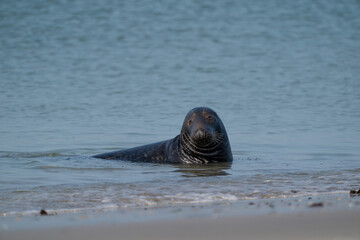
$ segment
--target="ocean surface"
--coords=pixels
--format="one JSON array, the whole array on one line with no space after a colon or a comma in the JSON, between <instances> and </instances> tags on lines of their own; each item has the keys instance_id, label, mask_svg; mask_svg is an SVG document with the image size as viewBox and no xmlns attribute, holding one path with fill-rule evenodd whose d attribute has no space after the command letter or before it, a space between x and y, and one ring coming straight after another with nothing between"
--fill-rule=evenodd
<instances>
[{"instance_id":1,"label":"ocean surface","mask_svg":"<svg viewBox=\"0 0 360 240\"><path fill-rule=\"evenodd\" d=\"M231 0L197 1L120 1L15 0L0 2L0 216L35 214L44 209L61 213L100 210L112 210L157 207L220 204L250 199L284 198L296 196L313 196L322 194L345 193L360 186L360 2L355 0L346 1L326 0L282 1L278 0L240 1ZM142 145L172 138L179 134L184 117L189 110L199 106L208 106L217 111L227 130L234 156L233 164L195 165L165 165L96 159L91 155Z\"/></svg>"}]
</instances>

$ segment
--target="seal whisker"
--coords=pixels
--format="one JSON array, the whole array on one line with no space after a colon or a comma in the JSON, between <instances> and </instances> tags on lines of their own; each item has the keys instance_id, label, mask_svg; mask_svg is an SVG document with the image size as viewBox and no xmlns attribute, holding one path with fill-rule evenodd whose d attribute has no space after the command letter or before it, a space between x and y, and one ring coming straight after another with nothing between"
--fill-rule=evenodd
<instances>
[{"instance_id":1,"label":"seal whisker","mask_svg":"<svg viewBox=\"0 0 360 240\"><path fill-rule=\"evenodd\" d=\"M215 142L219 144L225 143L220 139L215 138L214 141Z\"/></svg>"}]
</instances>

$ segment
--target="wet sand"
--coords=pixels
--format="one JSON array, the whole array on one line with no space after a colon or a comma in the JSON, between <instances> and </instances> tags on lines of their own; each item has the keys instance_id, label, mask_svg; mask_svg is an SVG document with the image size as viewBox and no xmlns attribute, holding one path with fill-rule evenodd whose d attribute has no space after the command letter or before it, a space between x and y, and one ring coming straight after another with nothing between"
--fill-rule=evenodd
<instances>
[{"instance_id":1,"label":"wet sand","mask_svg":"<svg viewBox=\"0 0 360 240\"><path fill-rule=\"evenodd\" d=\"M356 240L360 238L360 210L354 211L317 212L307 213L264 215L247 216L223 217L216 219L200 219L161 221L124 224L88 226L82 227L38 230L12 231L6 231L1 233L1 240L20 239L35 239L39 240L44 239L76 239L80 240L113 239L155 239L153 240L170 239L176 240L185 239L212 239L216 240L221 239L352 239Z\"/></svg>"},{"instance_id":2,"label":"wet sand","mask_svg":"<svg viewBox=\"0 0 360 240\"><path fill-rule=\"evenodd\" d=\"M321 202L306 198L281 199L269 201L244 201L240 204L231 204L227 206L207 207L191 207L186 210L179 208L178 212L165 210L142 210L139 220L130 221L128 216L137 214L124 215L119 212L113 212L106 217L106 213L90 216L80 215L70 218L59 215L53 216L38 216L34 218L34 222L61 220L59 226L50 226L42 225L43 227L12 229L6 230L2 229L0 233L0 240L21 239L32 239L36 240L47 239L76 239L80 240L115 239L146 239L153 240L172 239L176 240L185 239L204 239L208 240L231 239L352 239L360 239L360 198L338 197L320 197ZM292 202L300 202L301 204L286 208ZM169 218L161 218L167 214L173 215ZM79 224L80 219L84 219L83 224ZM24 224L29 224L24 219L17 222L25 221ZM65 220L68 224L60 224ZM121 218L126 221L116 221Z\"/></svg>"}]
</instances>

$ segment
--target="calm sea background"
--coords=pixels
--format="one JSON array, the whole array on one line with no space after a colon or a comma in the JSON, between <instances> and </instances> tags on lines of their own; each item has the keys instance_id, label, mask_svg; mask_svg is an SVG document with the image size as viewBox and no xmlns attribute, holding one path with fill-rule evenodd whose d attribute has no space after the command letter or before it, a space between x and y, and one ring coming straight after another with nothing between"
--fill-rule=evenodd
<instances>
[{"instance_id":1,"label":"calm sea background","mask_svg":"<svg viewBox=\"0 0 360 240\"><path fill-rule=\"evenodd\" d=\"M111 209L140 208L150 206L180 206L188 204L208 204L232 202L244 199L277 198L348 192L350 188L359 188L360 179L360 2L355 0L253 1L194 1L119 1L13 0L0 3L0 215L31 214L43 208L63 212ZM188 111L196 106L208 106L218 112L226 127L233 151L234 162L230 165L182 166L108 161L89 157L95 154L142 145L172 138L179 134L183 119Z\"/></svg>"}]
</instances>

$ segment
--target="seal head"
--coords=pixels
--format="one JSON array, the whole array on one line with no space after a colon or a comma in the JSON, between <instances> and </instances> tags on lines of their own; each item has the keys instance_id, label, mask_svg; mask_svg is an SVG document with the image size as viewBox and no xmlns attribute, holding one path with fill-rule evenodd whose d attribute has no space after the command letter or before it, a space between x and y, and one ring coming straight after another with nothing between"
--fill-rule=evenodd
<instances>
[{"instance_id":1,"label":"seal head","mask_svg":"<svg viewBox=\"0 0 360 240\"><path fill-rule=\"evenodd\" d=\"M180 158L187 163L198 163L221 162L231 162L233 158L232 156L231 149L227 134L224 126L221 120L215 111L206 107L199 107L191 110L185 117L179 139L180 143Z\"/></svg>"}]
</instances>

